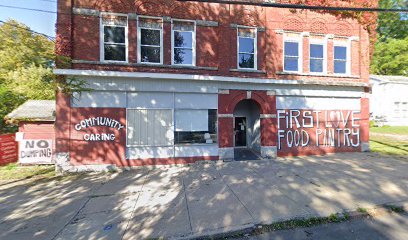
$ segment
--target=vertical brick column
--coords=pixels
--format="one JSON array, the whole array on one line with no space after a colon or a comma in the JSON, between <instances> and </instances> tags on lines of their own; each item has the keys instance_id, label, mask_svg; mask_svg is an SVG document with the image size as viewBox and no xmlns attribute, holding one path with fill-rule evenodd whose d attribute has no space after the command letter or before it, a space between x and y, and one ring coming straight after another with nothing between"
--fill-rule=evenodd
<instances>
[{"instance_id":1,"label":"vertical brick column","mask_svg":"<svg viewBox=\"0 0 408 240\"><path fill-rule=\"evenodd\" d=\"M310 40L310 33L304 33L302 38L300 39L303 39L302 45L303 53L302 52L303 60L303 72L305 73L309 73L310 71L310 57L309 59L310 53L310 46L309 48Z\"/></svg>"},{"instance_id":2,"label":"vertical brick column","mask_svg":"<svg viewBox=\"0 0 408 240\"><path fill-rule=\"evenodd\" d=\"M262 102L260 119L261 131L261 153L262 157L267 158L277 158L277 126L276 95L274 91L263 91L258 93L262 95L263 100Z\"/></svg>"},{"instance_id":3,"label":"vertical brick column","mask_svg":"<svg viewBox=\"0 0 408 240\"><path fill-rule=\"evenodd\" d=\"M129 46L128 53L128 59L130 63L136 63L137 61L137 24L136 17L130 17L128 21L128 42Z\"/></svg>"},{"instance_id":4,"label":"vertical brick column","mask_svg":"<svg viewBox=\"0 0 408 240\"><path fill-rule=\"evenodd\" d=\"M72 14L73 0L67 0L65 1L58 1L57 10L58 12L56 28L57 27L55 52L57 57L56 60L56 67L62 69L71 67L72 49L73 44L72 33L72 27L73 23ZM70 133L69 135L70 117L70 97L61 92L61 90L57 90L56 95L56 110L55 133L55 150L56 170L61 172L60 167L70 164L69 148L70 140L69 142ZM62 76L56 80L62 84L65 84L66 77Z\"/></svg>"},{"instance_id":5,"label":"vertical brick column","mask_svg":"<svg viewBox=\"0 0 408 240\"><path fill-rule=\"evenodd\" d=\"M360 103L361 101L361 112L360 131L361 151L365 152L370 151L369 142L369 117L370 113L369 108L369 98L367 97L363 97L365 98L361 98Z\"/></svg>"},{"instance_id":6,"label":"vertical brick column","mask_svg":"<svg viewBox=\"0 0 408 240\"><path fill-rule=\"evenodd\" d=\"M218 101L218 131L219 153L219 159L230 160L234 159L233 136L234 138L233 131L234 133L233 124L233 109L230 109L229 106L233 98L229 90L219 90Z\"/></svg>"},{"instance_id":7,"label":"vertical brick column","mask_svg":"<svg viewBox=\"0 0 408 240\"><path fill-rule=\"evenodd\" d=\"M333 74L334 72L334 48L333 35L328 35L327 38L327 73L329 74Z\"/></svg>"},{"instance_id":8,"label":"vertical brick column","mask_svg":"<svg viewBox=\"0 0 408 240\"><path fill-rule=\"evenodd\" d=\"M171 50L172 52L171 43L171 18L169 17L163 17L163 63L167 65L171 65Z\"/></svg>"}]
</instances>

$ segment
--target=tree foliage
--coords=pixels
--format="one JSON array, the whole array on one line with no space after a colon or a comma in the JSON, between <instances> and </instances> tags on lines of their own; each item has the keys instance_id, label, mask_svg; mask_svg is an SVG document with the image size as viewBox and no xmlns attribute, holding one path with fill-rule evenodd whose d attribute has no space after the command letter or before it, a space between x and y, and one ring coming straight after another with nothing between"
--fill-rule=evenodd
<instances>
[{"instance_id":1,"label":"tree foliage","mask_svg":"<svg viewBox=\"0 0 408 240\"><path fill-rule=\"evenodd\" d=\"M27 26L14 20L10 20L5 23L0 25L0 38L1 42L0 47L0 78L4 78L9 72L21 68L26 68L32 66L40 67L41 66L46 68L52 66L54 58L54 43L44 36L31 32Z\"/></svg>"},{"instance_id":2,"label":"tree foliage","mask_svg":"<svg viewBox=\"0 0 408 240\"><path fill-rule=\"evenodd\" d=\"M396 12L384 12L379 14L378 19L378 25L377 30L379 37L379 42L384 42L391 38L398 39L403 39L408 36L408 22L405 14L400 13ZM408 8L408 0L379 0L379 8Z\"/></svg>"},{"instance_id":3,"label":"tree foliage","mask_svg":"<svg viewBox=\"0 0 408 240\"><path fill-rule=\"evenodd\" d=\"M10 126L6 125L3 119L6 115L12 111L21 104L25 102L26 101L26 97L22 95L17 94L3 86L0 85L0 118L1 116L0 123L0 133L5 132L11 132L16 130L15 126Z\"/></svg>"},{"instance_id":4,"label":"tree foliage","mask_svg":"<svg viewBox=\"0 0 408 240\"><path fill-rule=\"evenodd\" d=\"M28 99L54 99L54 76L52 73L52 68L54 60L54 43L44 36L34 33L25 25L13 20L8 20L6 23L0 24L0 119L0 132L8 132L12 129L4 124L4 117L18 106Z\"/></svg>"},{"instance_id":5,"label":"tree foliage","mask_svg":"<svg viewBox=\"0 0 408 240\"><path fill-rule=\"evenodd\" d=\"M375 46L374 56L371 65L371 73L382 75L403 75L408 76L408 16L397 12L388 12L384 13L380 13L378 19L379 24L377 29L378 35L378 40ZM408 8L408 0L379 0L379 6L383 8Z\"/></svg>"},{"instance_id":6,"label":"tree foliage","mask_svg":"<svg viewBox=\"0 0 408 240\"><path fill-rule=\"evenodd\" d=\"M396 39L390 38L383 42L379 42L376 44L376 48L371 66L371 72L375 74L384 75L403 75L408 76L408 36L404 39Z\"/></svg>"},{"instance_id":7,"label":"tree foliage","mask_svg":"<svg viewBox=\"0 0 408 240\"><path fill-rule=\"evenodd\" d=\"M6 77L6 85L16 93L25 96L29 99L47 100L55 98L55 93L53 83L54 76L51 68L46 68L42 66L36 66L33 64L27 67L19 68L13 71L10 71Z\"/></svg>"}]
</instances>

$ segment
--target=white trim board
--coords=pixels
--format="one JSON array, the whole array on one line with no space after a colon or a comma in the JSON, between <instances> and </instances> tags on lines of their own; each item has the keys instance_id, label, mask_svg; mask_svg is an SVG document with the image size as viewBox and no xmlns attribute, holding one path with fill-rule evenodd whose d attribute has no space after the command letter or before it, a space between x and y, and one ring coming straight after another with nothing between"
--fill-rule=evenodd
<instances>
[{"instance_id":1,"label":"white trim board","mask_svg":"<svg viewBox=\"0 0 408 240\"><path fill-rule=\"evenodd\" d=\"M360 98L343 98L329 97L325 98L321 97L289 97L277 96L277 109L295 109L328 110L351 110L360 111L361 107Z\"/></svg>"},{"instance_id":2,"label":"white trim board","mask_svg":"<svg viewBox=\"0 0 408 240\"><path fill-rule=\"evenodd\" d=\"M65 69L54 69L53 73L57 75L78 76L112 77L128 78L155 79L165 79L188 80L200 81L227 82L243 83L262 84L294 85L312 85L335 86L358 87L366 87L370 84L360 82L356 83L344 82L335 82L319 81L305 80L307 81L299 80L280 80L261 78L251 78L229 77L220 76L200 75L183 74L163 73L134 72L105 71L95 70L87 70Z\"/></svg>"}]
</instances>

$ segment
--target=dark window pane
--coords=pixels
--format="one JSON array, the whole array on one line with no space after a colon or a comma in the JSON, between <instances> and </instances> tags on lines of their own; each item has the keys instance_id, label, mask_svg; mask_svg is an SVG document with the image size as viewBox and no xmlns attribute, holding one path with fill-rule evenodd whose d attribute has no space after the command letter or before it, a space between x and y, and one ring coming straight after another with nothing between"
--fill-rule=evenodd
<instances>
[{"instance_id":1,"label":"dark window pane","mask_svg":"<svg viewBox=\"0 0 408 240\"><path fill-rule=\"evenodd\" d=\"M310 72L319 72L319 73L323 72L323 60L321 59L311 59L310 62Z\"/></svg>"},{"instance_id":2,"label":"dark window pane","mask_svg":"<svg viewBox=\"0 0 408 240\"><path fill-rule=\"evenodd\" d=\"M191 49L183 49L177 48L175 49L174 50L174 64L193 64L193 54Z\"/></svg>"},{"instance_id":3,"label":"dark window pane","mask_svg":"<svg viewBox=\"0 0 408 240\"><path fill-rule=\"evenodd\" d=\"M104 40L105 42L120 43L125 43L125 28L123 27L117 27L109 26L105 26L104 29Z\"/></svg>"},{"instance_id":4,"label":"dark window pane","mask_svg":"<svg viewBox=\"0 0 408 240\"><path fill-rule=\"evenodd\" d=\"M346 72L346 62L344 61L334 61L334 73L340 73L345 74Z\"/></svg>"},{"instance_id":5,"label":"dark window pane","mask_svg":"<svg viewBox=\"0 0 408 240\"><path fill-rule=\"evenodd\" d=\"M254 67L254 54L239 54L239 67L242 68L249 68L253 69Z\"/></svg>"},{"instance_id":6,"label":"dark window pane","mask_svg":"<svg viewBox=\"0 0 408 240\"><path fill-rule=\"evenodd\" d=\"M141 62L160 63L160 47L150 47L142 46L141 49Z\"/></svg>"},{"instance_id":7,"label":"dark window pane","mask_svg":"<svg viewBox=\"0 0 408 240\"><path fill-rule=\"evenodd\" d=\"M159 30L141 29L141 44L144 45L153 45L160 46L160 30Z\"/></svg>"},{"instance_id":8,"label":"dark window pane","mask_svg":"<svg viewBox=\"0 0 408 240\"><path fill-rule=\"evenodd\" d=\"M104 55L105 60L120 61L126 61L126 48L125 46L113 45L105 44L104 49L105 57Z\"/></svg>"},{"instance_id":9,"label":"dark window pane","mask_svg":"<svg viewBox=\"0 0 408 240\"><path fill-rule=\"evenodd\" d=\"M285 55L288 56L297 56L299 55L299 51L298 47L300 45L296 42L285 42Z\"/></svg>"},{"instance_id":10,"label":"dark window pane","mask_svg":"<svg viewBox=\"0 0 408 240\"><path fill-rule=\"evenodd\" d=\"M174 47L180 47L191 48L193 47L192 38L192 32L174 32Z\"/></svg>"},{"instance_id":11,"label":"dark window pane","mask_svg":"<svg viewBox=\"0 0 408 240\"><path fill-rule=\"evenodd\" d=\"M323 45L311 44L310 47L310 57L315 58L323 58L324 54L323 47Z\"/></svg>"},{"instance_id":12,"label":"dark window pane","mask_svg":"<svg viewBox=\"0 0 408 240\"><path fill-rule=\"evenodd\" d=\"M181 144L202 143L202 144L209 143L217 143L217 110L213 109L209 109L211 110L208 110L208 132L202 131L197 132L175 131L175 144Z\"/></svg>"},{"instance_id":13,"label":"dark window pane","mask_svg":"<svg viewBox=\"0 0 408 240\"><path fill-rule=\"evenodd\" d=\"M239 52L249 53L253 53L255 52L254 45L254 39L248 38L239 38Z\"/></svg>"},{"instance_id":14,"label":"dark window pane","mask_svg":"<svg viewBox=\"0 0 408 240\"><path fill-rule=\"evenodd\" d=\"M298 59L296 58L285 57L284 70L289 71L298 71Z\"/></svg>"},{"instance_id":15,"label":"dark window pane","mask_svg":"<svg viewBox=\"0 0 408 240\"><path fill-rule=\"evenodd\" d=\"M346 60L347 58L347 48L345 47L340 47L336 46L335 48L334 46L334 59L342 59Z\"/></svg>"}]
</instances>

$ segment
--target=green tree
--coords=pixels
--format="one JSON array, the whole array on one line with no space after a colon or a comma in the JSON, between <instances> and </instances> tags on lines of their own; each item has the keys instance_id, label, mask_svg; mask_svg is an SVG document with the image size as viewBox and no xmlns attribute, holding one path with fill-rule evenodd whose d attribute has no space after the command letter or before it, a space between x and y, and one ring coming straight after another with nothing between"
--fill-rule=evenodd
<instances>
[{"instance_id":1,"label":"green tree","mask_svg":"<svg viewBox=\"0 0 408 240\"><path fill-rule=\"evenodd\" d=\"M377 32L379 35L379 41L384 42L388 39L392 38L399 39L403 39L408 36L408 22L407 15L402 13L394 12L382 12L384 13L379 13L378 18L378 23ZM408 0L379 0L379 8L408 8Z\"/></svg>"},{"instance_id":2,"label":"green tree","mask_svg":"<svg viewBox=\"0 0 408 240\"><path fill-rule=\"evenodd\" d=\"M6 23L0 24L0 118L0 132L8 132L14 129L4 124L4 117L18 106L28 99L54 99L54 76L52 73L52 69L54 61L54 42L42 35L33 32L25 25L13 20L8 20Z\"/></svg>"},{"instance_id":3,"label":"green tree","mask_svg":"<svg viewBox=\"0 0 408 240\"><path fill-rule=\"evenodd\" d=\"M55 93L53 83L54 76L51 68L46 68L42 66L36 66L33 64L27 67L19 68L13 71L9 71L6 77L5 82L9 89L12 89L14 93L25 96L29 99L40 99L47 100L55 98Z\"/></svg>"},{"instance_id":4,"label":"green tree","mask_svg":"<svg viewBox=\"0 0 408 240\"><path fill-rule=\"evenodd\" d=\"M403 75L408 76L408 36L404 39L389 39L384 42L377 42L375 50L373 60L371 64L371 71L373 74L386 75Z\"/></svg>"},{"instance_id":5,"label":"green tree","mask_svg":"<svg viewBox=\"0 0 408 240\"><path fill-rule=\"evenodd\" d=\"M0 118L1 116L0 123L0 133L8 132L12 132L16 130L15 126L6 125L4 121L4 117L18 106L26 101L26 97L22 95L19 95L10 90L5 87L0 85Z\"/></svg>"},{"instance_id":6,"label":"green tree","mask_svg":"<svg viewBox=\"0 0 408 240\"><path fill-rule=\"evenodd\" d=\"M1 42L0 47L0 79L9 73L8 72L16 69L33 65L37 66L50 67L52 66L54 58L54 43L44 36L34 33L25 25L14 20L10 20L5 23L0 25L0 38Z\"/></svg>"}]
</instances>

